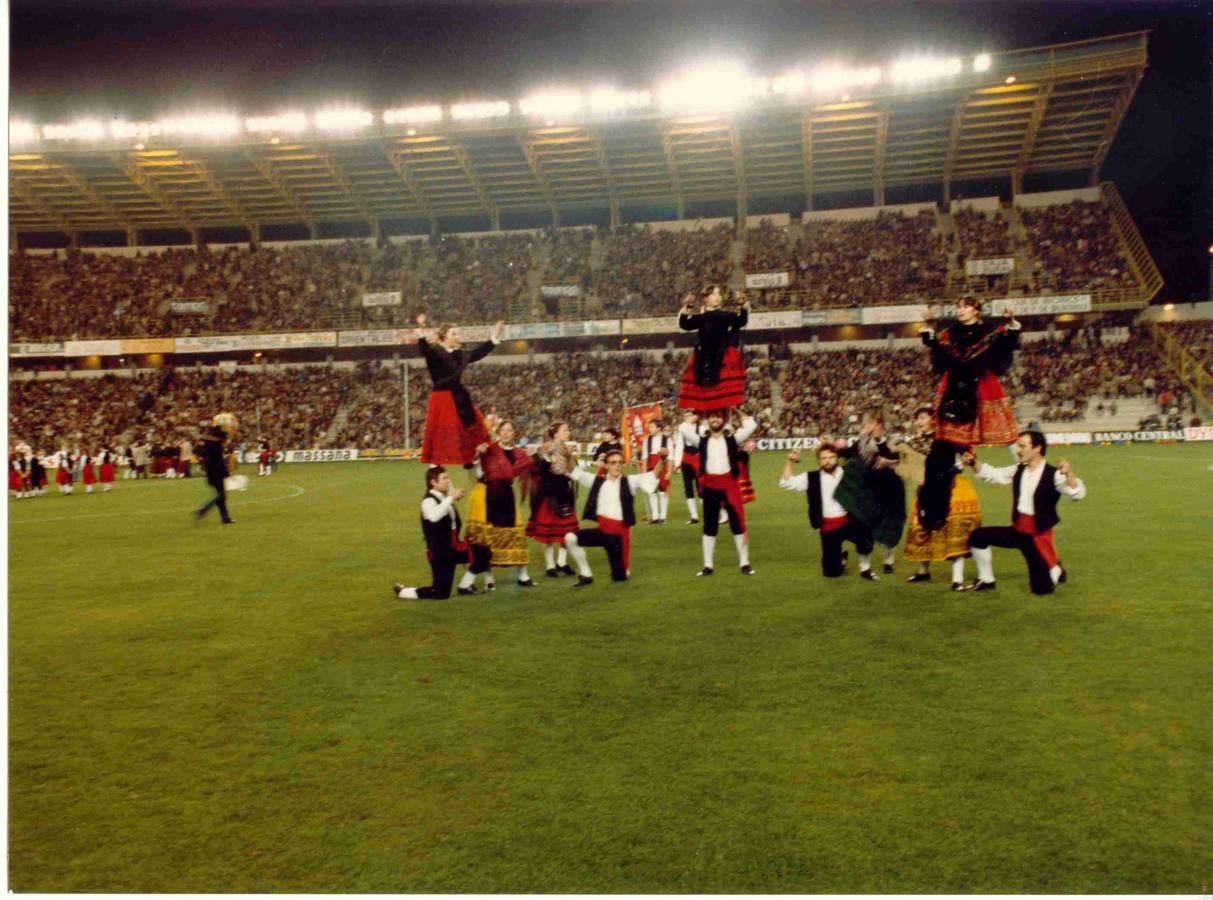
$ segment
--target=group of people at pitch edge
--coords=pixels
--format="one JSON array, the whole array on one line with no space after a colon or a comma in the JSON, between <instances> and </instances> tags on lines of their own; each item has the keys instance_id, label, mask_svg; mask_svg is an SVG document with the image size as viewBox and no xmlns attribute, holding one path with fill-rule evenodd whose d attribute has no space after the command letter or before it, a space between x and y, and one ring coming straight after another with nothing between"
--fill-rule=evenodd
<instances>
[{"instance_id":1,"label":"group of people at pitch edge","mask_svg":"<svg viewBox=\"0 0 1213 900\"><path fill-rule=\"evenodd\" d=\"M461 380L466 366L490 354L501 338L503 323L497 322L488 341L471 350L464 348L453 323L426 332L426 316L419 316L419 346L433 383L426 418L421 460L430 464L419 510L433 582L423 587L392 586L399 599L449 599L459 566L467 567L456 589L462 595L496 590L493 568L515 567L518 586L535 587L528 569L528 538L543 545L547 577L576 576L576 587L594 582L585 548L604 549L613 582L630 580L635 497L648 495L651 523L665 523L671 471L681 469L692 525L702 521L702 578L714 575L716 541L722 523L732 532L741 575L752 576L745 508L755 497L744 446L758 426L754 417L744 416L734 428L731 411L745 401L746 377L739 340L750 311L742 296L729 306L719 285L685 297L678 324L698 337L682 378L677 402L684 419L672 437L653 422L641 449L639 474L624 474L625 451L613 429L599 445L591 468L578 464L567 423L554 422L538 446L518 448L513 422L485 420ZM938 311L930 308L921 336L940 378L934 404L916 410L914 437L891 449L879 413L866 413L860 437L853 443L824 436L816 449L819 469L795 474L801 451L789 452L778 486L807 494L809 521L820 534L822 575L838 578L846 568L845 542L855 545L861 579L878 581L870 560L876 543L885 547L883 573L892 573L894 554L909 519L904 557L920 564L910 583L931 581L931 562L951 562L953 591L995 590L991 547L1018 548L1027 563L1032 593L1048 594L1067 578L1052 541L1060 496L1081 500L1086 488L1064 459L1055 467L1046 462L1047 441L1040 431L1020 432L999 378L1010 366L1021 328L1009 306L1003 321L984 320L976 300L961 298L955 319L933 327ZM982 481L1013 486L1011 526L983 528L976 492L962 473L967 467ZM1014 445L1018 464L1000 468L977 462L974 447ZM453 485L447 465L472 469L476 481L468 493L466 530L456 504L466 493ZM531 503L529 517L523 522L515 497L515 480ZM904 479L918 485L907 516ZM966 583L963 560L973 557L977 578ZM588 492L579 518L576 506L577 485Z\"/></svg>"}]
</instances>

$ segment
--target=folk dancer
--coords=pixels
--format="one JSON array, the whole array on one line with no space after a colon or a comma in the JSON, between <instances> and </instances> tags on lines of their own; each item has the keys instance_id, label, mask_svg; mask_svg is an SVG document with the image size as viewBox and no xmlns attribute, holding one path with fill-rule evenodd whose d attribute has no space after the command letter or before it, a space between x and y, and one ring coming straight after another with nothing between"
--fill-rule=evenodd
<instances>
[{"instance_id":1,"label":"folk dancer","mask_svg":"<svg viewBox=\"0 0 1213 900\"><path fill-rule=\"evenodd\" d=\"M79 458L82 476L81 480L85 487L85 493L90 495L93 491L93 485L97 483L97 479L94 459L86 453L81 453Z\"/></svg>"},{"instance_id":2,"label":"folk dancer","mask_svg":"<svg viewBox=\"0 0 1213 900\"><path fill-rule=\"evenodd\" d=\"M987 483L1013 485L1012 523L1010 527L980 527L970 535L969 544L977 569L978 579L969 587L976 591L995 590L991 546L1018 548L1028 564L1030 587L1033 595L1053 594L1056 584L1066 582L1067 574L1057 555L1053 538L1053 528L1061 521L1055 508L1062 494L1076 502L1086 496L1085 484L1074 474L1068 461L1063 459L1055 467L1046 463L1047 441L1043 432L1024 431L1015 445L1019 465L997 468L983 462L979 467L971 450L964 455L965 464L975 468L977 477Z\"/></svg>"},{"instance_id":3,"label":"folk dancer","mask_svg":"<svg viewBox=\"0 0 1213 900\"><path fill-rule=\"evenodd\" d=\"M883 416L876 412L866 412L863 416L861 433L853 448L854 457L864 468L864 484L870 493L878 512L877 518L869 523L873 541L885 548L883 572L890 575L894 570L896 548L900 543L906 520L904 483L894 468L900 460L900 455L890 449L887 441Z\"/></svg>"},{"instance_id":4,"label":"folk dancer","mask_svg":"<svg viewBox=\"0 0 1213 900\"><path fill-rule=\"evenodd\" d=\"M582 529L569 537L569 551L579 568L577 587L592 583L592 573L584 547L603 547L608 557L613 582L629 581L631 573L631 529L635 524L634 496L637 489L651 495L659 490L661 464L641 474L623 475L623 450L612 450L604 459L606 473L593 474L586 469L574 467L568 477L590 490L581 519L596 523L596 528Z\"/></svg>"},{"instance_id":5,"label":"folk dancer","mask_svg":"<svg viewBox=\"0 0 1213 900\"><path fill-rule=\"evenodd\" d=\"M681 473L685 498L689 515L686 525L697 525L699 521L698 503L699 489L700 457L697 447L688 443L688 436L693 438L698 427L699 417L693 410L683 410L683 421L679 426L674 438L674 450L671 460L671 465Z\"/></svg>"},{"instance_id":6,"label":"folk dancer","mask_svg":"<svg viewBox=\"0 0 1213 900\"><path fill-rule=\"evenodd\" d=\"M488 569L491 554L487 547L470 544L460 538L461 520L455 503L464 496L462 489L453 487L449 475L442 466L434 465L426 471L426 493L421 502L421 524L432 574L432 584L421 587L407 587L399 583L392 585L393 594L400 599L449 599L455 571L458 565L469 565L457 588L459 596L479 593L474 587L475 575Z\"/></svg>"},{"instance_id":7,"label":"folk dancer","mask_svg":"<svg viewBox=\"0 0 1213 900\"><path fill-rule=\"evenodd\" d=\"M56 483L61 493L69 496L73 491L73 477L72 473L74 461L68 450L64 447L56 455Z\"/></svg>"},{"instance_id":8,"label":"folk dancer","mask_svg":"<svg viewBox=\"0 0 1213 900\"><path fill-rule=\"evenodd\" d=\"M273 470L274 457L270 442L263 436L260 441L258 460L259 465L258 476L267 476L272 475Z\"/></svg>"},{"instance_id":9,"label":"folk dancer","mask_svg":"<svg viewBox=\"0 0 1213 900\"><path fill-rule=\"evenodd\" d=\"M874 545L871 532L865 522L849 514L838 497L846 472L839 462L838 450L834 445L823 441L817 448L818 470L794 475L794 467L801 457L800 450L791 450L787 456L779 483L780 488L807 493L809 521L812 527L820 532L822 552L821 561L823 575L828 578L840 577L845 570L843 543L848 540L855 546L859 559L859 576L870 581L880 580L871 569L871 555Z\"/></svg>"},{"instance_id":10,"label":"folk dancer","mask_svg":"<svg viewBox=\"0 0 1213 900\"><path fill-rule=\"evenodd\" d=\"M113 450L106 446L102 451L100 456L99 479L102 485L102 492L107 492L111 491L115 477L115 455Z\"/></svg>"},{"instance_id":11,"label":"folk dancer","mask_svg":"<svg viewBox=\"0 0 1213 900\"><path fill-rule=\"evenodd\" d=\"M537 585L528 573L529 556L525 524L519 520L513 482L531 469L532 458L526 451L514 445L516 428L509 420L496 422L492 428L493 440L478 447L475 465L476 483L470 491L466 532L469 543L486 546L491 554L491 566L485 570L485 591L492 592L497 589L492 567L513 566L517 568L517 585L531 589Z\"/></svg>"},{"instance_id":12,"label":"folk dancer","mask_svg":"<svg viewBox=\"0 0 1213 900\"><path fill-rule=\"evenodd\" d=\"M648 424L648 433L643 442L639 461L642 472L658 472L658 491L648 494L649 522L656 525L665 524L668 513L669 497L669 482L667 461L672 449L672 440L664 431L664 422L659 419L653 419Z\"/></svg>"},{"instance_id":13,"label":"folk dancer","mask_svg":"<svg viewBox=\"0 0 1213 900\"><path fill-rule=\"evenodd\" d=\"M567 537L578 530L574 491L568 475L577 465L570 439L569 426L564 422L553 422L548 429L546 441L540 445L535 456L530 497L531 512L526 528L526 536L544 545L546 576L550 578L577 574L568 564Z\"/></svg>"},{"instance_id":14,"label":"folk dancer","mask_svg":"<svg viewBox=\"0 0 1213 900\"><path fill-rule=\"evenodd\" d=\"M1019 433L1011 400L1006 395L999 379L1010 367L1022 327L1007 304L1004 323L983 322L979 302L971 297L962 297L958 302L957 320L935 330L929 324L920 331L922 342L930 349L933 369L940 378L936 401L936 446L927 458L919 508L923 526L929 531L944 527L949 506L949 487L953 482L951 474L956 453L967 447L1008 445L1014 443ZM929 323L934 317L934 309L928 306L927 315Z\"/></svg>"},{"instance_id":15,"label":"folk dancer","mask_svg":"<svg viewBox=\"0 0 1213 900\"><path fill-rule=\"evenodd\" d=\"M906 560L919 563L918 570L906 580L912 584L931 581L930 562L951 561L952 591L965 591L964 562L969 555L968 540L973 531L981 525L981 512L977 494L970 481L959 474L962 465L958 458L951 471L954 481L951 487L948 512L944 527L929 531L924 528L918 514L926 460L935 441L935 413L933 408L924 406L915 411L916 435L897 447L900 458L899 467L902 477L914 487L915 500L912 507L903 555Z\"/></svg>"},{"instance_id":16,"label":"folk dancer","mask_svg":"<svg viewBox=\"0 0 1213 900\"><path fill-rule=\"evenodd\" d=\"M424 463L439 464L469 465L473 462L476 446L488 442L489 434L482 415L462 382L462 375L467 366L487 356L500 342L505 323L498 321L494 327L491 338L471 351L463 349L456 325L444 323L429 335L419 335L418 345L433 383L433 390L428 401L421 458ZM426 317L423 313L417 317L417 324L424 329Z\"/></svg>"},{"instance_id":17,"label":"folk dancer","mask_svg":"<svg viewBox=\"0 0 1213 900\"><path fill-rule=\"evenodd\" d=\"M707 412L706 421L694 435L694 445L699 450L701 462L701 495L703 499L703 531L702 542L703 566L697 576L711 576L714 572L714 551L722 514L726 516L737 550L741 574L748 576L756 574L750 563L742 485L743 471L739 448L757 429L758 423L752 416L746 416L735 433L728 424L727 412L721 408Z\"/></svg>"},{"instance_id":18,"label":"folk dancer","mask_svg":"<svg viewBox=\"0 0 1213 900\"><path fill-rule=\"evenodd\" d=\"M743 301L740 311L723 310L724 296L719 285L711 284L700 290L697 310L695 294L686 294L679 316L679 326L683 331L697 331L697 341L682 378L677 406L698 411L721 409L727 410L744 402L746 385L746 373L740 350L740 330L748 323L749 303Z\"/></svg>"}]
</instances>

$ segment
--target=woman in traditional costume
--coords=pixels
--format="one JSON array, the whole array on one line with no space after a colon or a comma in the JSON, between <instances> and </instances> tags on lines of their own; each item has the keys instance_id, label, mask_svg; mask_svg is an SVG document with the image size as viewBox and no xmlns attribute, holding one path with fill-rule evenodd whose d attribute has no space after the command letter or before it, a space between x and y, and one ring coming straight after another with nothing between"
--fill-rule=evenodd
<instances>
[{"instance_id":1,"label":"woman in traditional costume","mask_svg":"<svg viewBox=\"0 0 1213 900\"><path fill-rule=\"evenodd\" d=\"M709 285L701 290L699 298L699 312L695 310L695 294L686 295L679 317L681 330L697 332L696 345L682 377L677 407L702 411L740 406L745 400L746 374L740 350L740 330L748 323L749 303L743 303L739 311L723 310L723 295L719 285Z\"/></svg>"},{"instance_id":2,"label":"woman in traditional costume","mask_svg":"<svg viewBox=\"0 0 1213 900\"><path fill-rule=\"evenodd\" d=\"M574 571L567 563L566 536L579 530L573 485L568 476L577 463L570 445L570 430L566 422L555 422L548 429L546 442L541 444L534 461L531 498L532 513L526 527L526 535L544 546L546 575L553 579L561 574L574 575Z\"/></svg>"},{"instance_id":3,"label":"woman in traditional costume","mask_svg":"<svg viewBox=\"0 0 1213 900\"><path fill-rule=\"evenodd\" d=\"M518 567L517 582L520 587L536 587L528 572L529 555L526 537L526 525L519 519L513 483L531 468L532 459L524 449L513 446L517 430L511 421L496 422L492 439L476 448L476 484L470 492L465 536L470 543L486 546L491 550L491 567L513 566ZM491 568L485 573L485 589L495 591L496 585Z\"/></svg>"},{"instance_id":4,"label":"woman in traditional costume","mask_svg":"<svg viewBox=\"0 0 1213 900\"><path fill-rule=\"evenodd\" d=\"M474 461L476 447L488 441L489 435L482 415L461 380L465 367L490 354L499 342L504 325L500 320L495 326L491 339L470 351L463 348L455 325L445 322L429 335L419 335L418 345L434 385L427 407L421 460L430 464L453 465L469 465ZM424 328L427 317L423 314L417 317L418 325Z\"/></svg>"}]
</instances>

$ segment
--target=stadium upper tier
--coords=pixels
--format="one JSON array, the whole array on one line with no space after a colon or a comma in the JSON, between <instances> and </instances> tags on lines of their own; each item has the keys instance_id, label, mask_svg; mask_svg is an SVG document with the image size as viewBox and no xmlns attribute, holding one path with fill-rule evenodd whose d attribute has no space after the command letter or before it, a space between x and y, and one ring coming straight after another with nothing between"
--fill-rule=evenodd
<instances>
[{"instance_id":1,"label":"stadium upper tier","mask_svg":"<svg viewBox=\"0 0 1213 900\"><path fill-rule=\"evenodd\" d=\"M1010 177L1018 190L1025 175L1084 171L1094 183L1147 64L1146 31L1073 43L947 60L902 60L886 67L780 73L768 78L718 71L649 91L611 94L573 92L522 101L385 111L349 110L241 119L234 116L190 117L143 123L95 120L59 125L11 124L15 147L10 152L10 224L17 233L126 231L134 244L142 230L242 228L255 238L266 225L302 225L316 238L327 224L358 225L372 235L440 231L455 217L476 217L498 231L504 214L535 213L558 225L563 211L609 209L611 225L636 219L635 210L660 204L684 212L688 204L728 201L744 220L750 200L778 198L788 208L814 208L816 196L870 190L875 205L884 205L886 187L942 185L945 198L962 182Z\"/></svg>"},{"instance_id":2,"label":"stadium upper tier","mask_svg":"<svg viewBox=\"0 0 1213 900\"><path fill-rule=\"evenodd\" d=\"M590 334L618 334L625 319L632 334L668 330L664 321L644 329L646 317L673 317L686 294L714 281L744 292L756 310L848 310L831 324L907 322L915 316L860 315L861 309L948 301L963 294L1020 301L1023 313L1044 312L1027 301L1050 302L1065 294L1077 303L1058 312L1142 306L1159 290L1161 278L1113 186L1102 189L1018 197L1013 205L991 198L955 202L942 214L934 204L810 213L794 224L787 216L758 219L738 238L731 220L459 236L391 242L343 241L278 245L168 248L155 252L116 248L92 252L20 253L10 259L10 334L17 342L407 328L422 311L435 321L536 323L588 319L604 324ZM796 316L794 321L752 327L790 327L831 322ZM570 336L523 329L509 337L535 338Z\"/></svg>"}]
</instances>

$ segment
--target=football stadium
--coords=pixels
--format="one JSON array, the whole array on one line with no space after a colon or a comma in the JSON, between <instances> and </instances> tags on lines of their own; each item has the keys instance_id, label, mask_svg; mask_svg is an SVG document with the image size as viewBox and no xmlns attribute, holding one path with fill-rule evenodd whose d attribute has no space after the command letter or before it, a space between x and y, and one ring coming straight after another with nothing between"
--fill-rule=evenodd
<instances>
[{"instance_id":1,"label":"football stadium","mask_svg":"<svg viewBox=\"0 0 1213 900\"><path fill-rule=\"evenodd\" d=\"M8 883L13 892L330 893L1208 894L1213 870L1213 618L1213 325L1208 22L1180 5L926 3L922 18L892 4L328 3L88 4L51 9L13 4L8 159Z\"/></svg>"}]
</instances>

